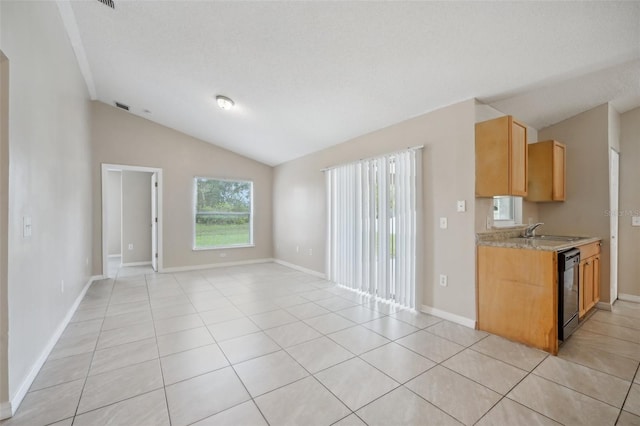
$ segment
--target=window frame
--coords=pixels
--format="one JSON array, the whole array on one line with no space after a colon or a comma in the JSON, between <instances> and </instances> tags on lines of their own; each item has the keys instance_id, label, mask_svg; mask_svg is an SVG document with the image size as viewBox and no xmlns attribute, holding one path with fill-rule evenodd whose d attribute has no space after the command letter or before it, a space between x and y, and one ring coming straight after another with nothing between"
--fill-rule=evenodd
<instances>
[{"instance_id":1,"label":"window frame","mask_svg":"<svg viewBox=\"0 0 640 426\"><path fill-rule=\"evenodd\" d=\"M255 247L254 236L254 184L253 180L246 179L224 178L220 178L205 176L193 176L192 206L192 251L198 251L215 250L239 248L246 248ZM232 244L213 246L199 247L196 245L197 211L197 204L198 184L200 180L209 180L227 182L248 183L250 187L250 198L249 221L249 243L236 244Z\"/></svg>"}]
</instances>

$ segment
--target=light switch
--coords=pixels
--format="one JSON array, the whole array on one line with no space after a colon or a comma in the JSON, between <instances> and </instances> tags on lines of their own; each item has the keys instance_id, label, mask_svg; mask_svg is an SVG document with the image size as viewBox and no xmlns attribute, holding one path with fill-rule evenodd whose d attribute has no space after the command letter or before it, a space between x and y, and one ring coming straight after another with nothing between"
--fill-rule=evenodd
<instances>
[{"instance_id":1,"label":"light switch","mask_svg":"<svg viewBox=\"0 0 640 426\"><path fill-rule=\"evenodd\" d=\"M640 226L640 216L633 216L632 219L632 226Z\"/></svg>"},{"instance_id":2,"label":"light switch","mask_svg":"<svg viewBox=\"0 0 640 426\"><path fill-rule=\"evenodd\" d=\"M440 220L440 228L443 229L447 229L448 225L448 221L446 217L441 217Z\"/></svg>"},{"instance_id":3,"label":"light switch","mask_svg":"<svg viewBox=\"0 0 640 426\"><path fill-rule=\"evenodd\" d=\"M457 203L457 212L465 212L466 210L466 201L464 200L458 200Z\"/></svg>"},{"instance_id":4,"label":"light switch","mask_svg":"<svg viewBox=\"0 0 640 426\"><path fill-rule=\"evenodd\" d=\"M25 216L23 218L23 238L28 238L32 236L32 226L31 217Z\"/></svg>"}]
</instances>

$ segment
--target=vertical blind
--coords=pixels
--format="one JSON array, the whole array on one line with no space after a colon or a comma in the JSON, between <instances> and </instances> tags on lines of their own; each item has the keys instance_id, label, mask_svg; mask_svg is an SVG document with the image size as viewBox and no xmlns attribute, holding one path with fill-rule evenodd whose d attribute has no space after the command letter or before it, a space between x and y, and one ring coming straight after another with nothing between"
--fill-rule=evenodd
<instances>
[{"instance_id":1,"label":"vertical blind","mask_svg":"<svg viewBox=\"0 0 640 426\"><path fill-rule=\"evenodd\" d=\"M420 149L411 149L405 151L335 167L326 171L328 218L327 271L329 279L337 283L414 309L416 304L416 274L420 170Z\"/></svg>"}]
</instances>

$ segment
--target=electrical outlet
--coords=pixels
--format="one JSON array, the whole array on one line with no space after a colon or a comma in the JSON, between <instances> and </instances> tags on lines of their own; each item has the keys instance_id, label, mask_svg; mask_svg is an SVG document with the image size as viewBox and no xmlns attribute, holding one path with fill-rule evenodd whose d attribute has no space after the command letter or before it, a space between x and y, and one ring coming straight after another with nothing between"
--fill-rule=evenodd
<instances>
[{"instance_id":1,"label":"electrical outlet","mask_svg":"<svg viewBox=\"0 0 640 426\"><path fill-rule=\"evenodd\" d=\"M299 246L296 246L296 253L299 253Z\"/></svg>"},{"instance_id":2,"label":"electrical outlet","mask_svg":"<svg viewBox=\"0 0 640 426\"><path fill-rule=\"evenodd\" d=\"M32 235L32 226L31 217L27 216L23 216L23 238L30 238Z\"/></svg>"},{"instance_id":3,"label":"electrical outlet","mask_svg":"<svg viewBox=\"0 0 640 426\"><path fill-rule=\"evenodd\" d=\"M447 229L448 225L448 221L446 217L441 217L440 220L440 228L443 229Z\"/></svg>"},{"instance_id":4,"label":"electrical outlet","mask_svg":"<svg viewBox=\"0 0 640 426\"><path fill-rule=\"evenodd\" d=\"M640 216L633 216L632 219L632 226L636 227L639 226L640 226Z\"/></svg>"},{"instance_id":5,"label":"electrical outlet","mask_svg":"<svg viewBox=\"0 0 640 426\"><path fill-rule=\"evenodd\" d=\"M128 250L133 250L134 246L133 243L129 243L128 246Z\"/></svg>"},{"instance_id":6,"label":"electrical outlet","mask_svg":"<svg viewBox=\"0 0 640 426\"><path fill-rule=\"evenodd\" d=\"M491 216L487 216L486 221L486 229L492 229L493 225L493 218Z\"/></svg>"},{"instance_id":7,"label":"electrical outlet","mask_svg":"<svg viewBox=\"0 0 640 426\"><path fill-rule=\"evenodd\" d=\"M442 274L441 273L439 282L440 286L447 287L448 285L448 279L447 275Z\"/></svg>"},{"instance_id":8,"label":"electrical outlet","mask_svg":"<svg viewBox=\"0 0 640 426\"><path fill-rule=\"evenodd\" d=\"M219 257L223 258L227 256L228 255L224 252L220 252L222 253L219 253Z\"/></svg>"},{"instance_id":9,"label":"electrical outlet","mask_svg":"<svg viewBox=\"0 0 640 426\"><path fill-rule=\"evenodd\" d=\"M61 293L64 293L64 280L61 280L60 285L61 285L60 289Z\"/></svg>"},{"instance_id":10,"label":"electrical outlet","mask_svg":"<svg viewBox=\"0 0 640 426\"><path fill-rule=\"evenodd\" d=\"M466 210L466 201L464 200L458 200L457 203L457 212L465 212Z\"/></svg>"},{"instance_id":11,"label":"electrical outlet","mask_svg":"<svg viewBox=\"0 0 640 426\"><path fill-rule=\"evenodd\" d=\"M308 252L309 256L313 255L312 254L312 249L309 249Z\"/></svg>"}]
</instances>

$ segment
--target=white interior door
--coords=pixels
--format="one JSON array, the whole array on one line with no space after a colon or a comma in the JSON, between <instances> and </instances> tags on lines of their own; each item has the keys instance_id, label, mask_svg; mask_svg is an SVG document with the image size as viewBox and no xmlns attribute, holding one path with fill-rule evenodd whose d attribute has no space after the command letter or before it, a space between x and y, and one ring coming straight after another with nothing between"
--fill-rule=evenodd
<instances>
[{"instance_id":1,"label":"white interior door","mask_svg":"<svg viewBox=\"0 0 640 426\"><path fill-rule=\"evenodd\" d=\"M151 180L151 224L152 232L151 230L152 241L151 248L152 246L152 251L151 255L152 259L152 267L154 271L158 272L158 195L158 178L157 173L153 173Z\"/></svg>"},{"instance_id":2,"label":"white interior door","mask_svg":"<svg viewBox=\"0 0 640 426\"><path fill-rule=\"evenodd\" d=\"M613 149L610 149L610 210L612 213L610 216L610 303L612 303L618 298L618 224L619 218L618 214L619 202L619 153Z\"/></svg>"}]
</instances>

